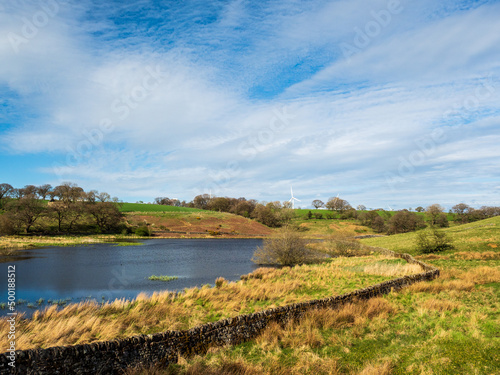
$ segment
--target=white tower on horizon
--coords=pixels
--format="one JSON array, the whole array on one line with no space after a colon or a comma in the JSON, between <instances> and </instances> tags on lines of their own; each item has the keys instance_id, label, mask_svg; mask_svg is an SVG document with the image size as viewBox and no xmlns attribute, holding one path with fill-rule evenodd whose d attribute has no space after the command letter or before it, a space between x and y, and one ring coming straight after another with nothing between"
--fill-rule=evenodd
<instances>
[{"instance_id":1,"label":"white tower on horizon","mask_svg":"<svg viewBox=\"0 0 500 375\"><path fill-rule=\"evenodd\" d=\"M291 202L292 208L293 210L294 208L294 201L296 201L300 202L301 201L293 196L293 190L291 185L291 199L287 202Z\"/></svg>"}]
</instances>

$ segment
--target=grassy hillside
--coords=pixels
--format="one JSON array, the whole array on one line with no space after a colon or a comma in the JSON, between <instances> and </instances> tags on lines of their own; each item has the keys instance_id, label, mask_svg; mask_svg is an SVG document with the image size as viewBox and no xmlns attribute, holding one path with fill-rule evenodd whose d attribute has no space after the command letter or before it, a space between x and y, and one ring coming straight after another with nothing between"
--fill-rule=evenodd
<instances>
[{"instance_id":1,"label":"grassy hillside","mask_svg":"<svg viewBox=\"0 0 500 375\"><path fill-rule=\"evenodd\" d=\"M500 315L500 217L447 229L448 234L453 238L456 248L439 254L417 255L414 243L415 233L363 240L364 243L412 253L419 258L441 268L441 277L431 282L418 283L402 291L355 305L349 305L338 311L320 311L309 314L301 323L282 328L278 326L271 326L256 340L233 347L211 350L208 355L181 361L179 365L155 374L181 374L194 373L217 374L358 374L363 375L378 374L482 374L487 375L500 373ZM348 276L339 273L340 278L363 278L360 274ZM332 271L328 277L335 283L337 273ZM374 256L364 258L374 263L378 260ZM315 285L310 285L308 294L315 290Z\"/></svg>"},{"instance_id":2,"label":"grassy hillside","mask_svg":"<svg viewBox=\"0 0 500 375\"><path fill-rule=\"evenodd\" d=\"M474 252L497 251L500 246L500 217L495 217L487 219L443 229L452 239L455 248L446 252L440 254L453 254L457 252ZM412 254L416 254L415 243L417 232L412 232L384 237L374 238L363 240L363 243L372 246L378 246L385 247L398 252L404 252Z\"/></svg>"},{"instance_id":3,"label":"grassy hillside","mask_svg":"<svg viewBox=\"0 0 500 375\"><path fill-rule=\"evenodd\" d=\"M131 203L121 203L120 206L120 211L125 213L128 212L196 212L203 211L195 208L180 207L161 205L153 204Z\"/></svg>"},{"instance_id":4,"label":"grassy hillside","mask_svg":"<svg viewBox=\"0 0 500 375\"><path fill-rule=\"evenodd\" d=\"M232 214L212 211L194 210L196 211L178 212L167 211L163 212L135 212L127 213L125 218L128 224L135 227L147 224L155 236L170 237L183 237L187 236L191 237L220 236L264 236L272 233L273 230L256 221Z\"/></svg>"}]
</instances>

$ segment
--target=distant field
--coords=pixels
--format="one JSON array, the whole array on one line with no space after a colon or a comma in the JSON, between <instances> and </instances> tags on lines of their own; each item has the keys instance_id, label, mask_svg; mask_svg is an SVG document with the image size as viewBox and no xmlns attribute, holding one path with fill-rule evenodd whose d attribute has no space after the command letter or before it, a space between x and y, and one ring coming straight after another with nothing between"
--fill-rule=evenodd
<instances>
[{"instance_id":1,"label":"distant field","mask_svg":"<svg viewBox=\"0 0 500 375\"><path fill-rule=\"evenodd\" d=\"M153 204L129 203L123 203L120 207L120 212L198 212L203 210L193 208L181 207L170 206Z\"/></svg>"},{"instance_id":2,"label":"distant field","mask_svg":"<svg viewBox=\"0 0 500 375\"><path fill-rule=\"evenodd\" d=\"M336 211L329 210L323 209L294 209L297 218L306 218L309 211L313 214L322 214L324 219L326 219L326 215L332 215L336 219L340 219L340 214ZM398 211L377 211L378 214L385 219L387 219L395 215ZM448 221L453 222L452 221L456 220L456 215L452 213L446 212L445 213L447 217ZM415 212L417 215L423 217L426 221L426 212ZM362 213L368 212L368 210L357 210L358 215Z\"/></svg>"}]
</instances>

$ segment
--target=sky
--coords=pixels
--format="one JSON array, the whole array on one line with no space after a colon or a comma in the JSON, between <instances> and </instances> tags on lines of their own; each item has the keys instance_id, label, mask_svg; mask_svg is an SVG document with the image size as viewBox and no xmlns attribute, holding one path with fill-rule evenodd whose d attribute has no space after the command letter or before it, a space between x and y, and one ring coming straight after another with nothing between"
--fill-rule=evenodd
<instances>
[{"instance_id":1,"label":"sky","mask_svg":"<svg viewBox=\"0 0 500 375\"><path fill-rule=\"evenodd\" d=\"M198 194L252 198L261 201L289 200L291 186L299 207L311 207L311 200L340 196L354 206L401 209L439 203L448 208L461 201L475 207L500 204L500 1L371 0L201 1L0 0L0 181L16 186L74 182L86 190L102 190L125 201L152 201L158 196L190 200Z\"/></svg>"}]
</instances>

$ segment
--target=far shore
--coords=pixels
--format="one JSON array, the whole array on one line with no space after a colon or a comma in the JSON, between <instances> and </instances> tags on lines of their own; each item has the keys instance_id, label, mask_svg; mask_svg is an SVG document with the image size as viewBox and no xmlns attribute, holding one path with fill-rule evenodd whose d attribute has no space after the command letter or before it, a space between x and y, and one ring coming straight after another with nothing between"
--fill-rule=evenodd
<instances>
[{"instance_id":1,"label":"far shore","mask_svg":"<svg viewBox=\"0 0 500 375\"><path fill-rule=\"evenodd\" d=\"M160 234L154 234L148 237L144 236L128 235L105 235L101 234L91 235L35 235L37 234L28 235L0 236L0 255L6 255L13 251L52 246L70 246L85 245L99 243L122 242L152 239L262 239L267 237L267 235L229 234L212 235L199 233L162 233Z\"/></svg>"}]
</instances>

